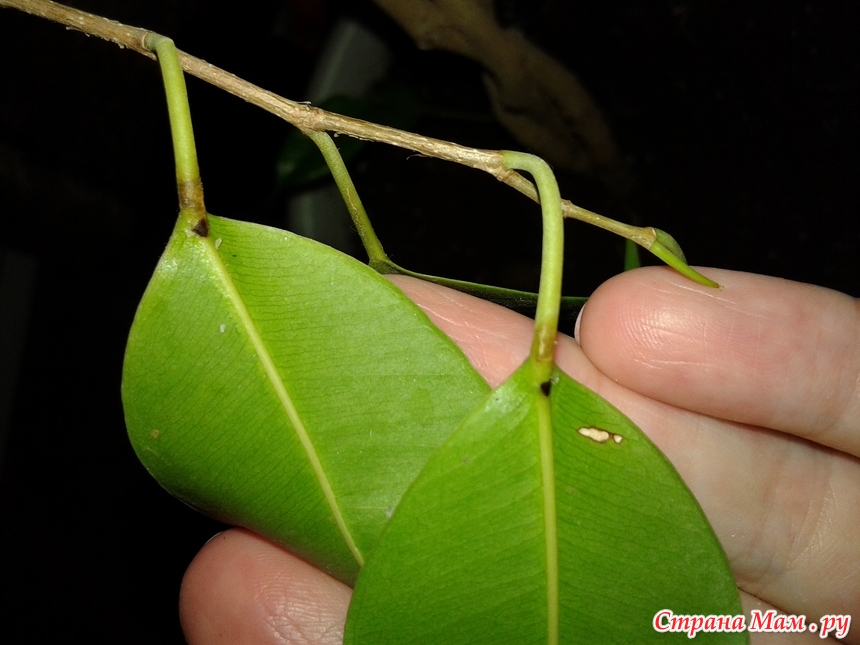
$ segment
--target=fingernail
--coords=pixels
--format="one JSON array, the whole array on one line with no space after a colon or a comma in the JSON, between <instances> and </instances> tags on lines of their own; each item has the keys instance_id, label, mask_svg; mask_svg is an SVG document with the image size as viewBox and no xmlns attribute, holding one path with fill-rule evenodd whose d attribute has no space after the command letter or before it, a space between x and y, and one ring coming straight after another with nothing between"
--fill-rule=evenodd
<instances>
[{"instance_id":1,"label":"fingernail","mask_svg":"<svg viewBox=\"0 0 860 645\"><path fill-rule=\"evenodd\" d=\"M580 328L581 320L585 306L584 304L578 314L575 322L574 331L574 339L577 344L581 346L580 337Z\"/></svg>"}]
</instances>

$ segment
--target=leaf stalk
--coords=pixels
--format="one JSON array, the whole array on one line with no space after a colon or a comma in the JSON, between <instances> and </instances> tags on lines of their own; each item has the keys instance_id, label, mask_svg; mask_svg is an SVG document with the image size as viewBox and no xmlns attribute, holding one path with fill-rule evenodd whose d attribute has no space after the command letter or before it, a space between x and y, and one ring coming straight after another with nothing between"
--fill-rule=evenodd
<instances>
[{"instance_id":1,"label":"leaf stalk","mask_svg":"<svg viewBox=\"0 0 860 645\"><path fill-rule=\"evenodd\" d=\"M166 95L175 160L180 209L181 215L193 220L193 230L202 237L207 237L206 213L190 110L183 70L176 47L171 39L150 32L143 39L146 47L156 52L161 69Z\"/></svg>"},{"instance_id":2,"label":"leaf stalk","mask_svg":"<svg viewBox=\"0 0 860 645\"><path fill-rule=\"evenodd\" d=\"M506 167L517 170L524 170L532 175L538 187L543 221L543 231L541 273L537 309L535 317L535 331L531 352L532 358L539 364L545 366L546 375L543 380L548 379L552 369L560 306L562 277L564 232L560 193L554 175L546 162L536 156L520 152L504 151L502 154Z\"/></svg>"},{"instance_id":3,"label":"leaf stalk","mask_svg":"<svg viewBox=\"0 0 860 645\"><path fill-rule=\"evenodd\" d=\"M372 267L377 264L390 262L373 228L365 209L338 149L331 136L325 131L312 131L303 131L317 146L322 154L343 199L369 258L369 262Z\"/></svg>"}]
</instances>

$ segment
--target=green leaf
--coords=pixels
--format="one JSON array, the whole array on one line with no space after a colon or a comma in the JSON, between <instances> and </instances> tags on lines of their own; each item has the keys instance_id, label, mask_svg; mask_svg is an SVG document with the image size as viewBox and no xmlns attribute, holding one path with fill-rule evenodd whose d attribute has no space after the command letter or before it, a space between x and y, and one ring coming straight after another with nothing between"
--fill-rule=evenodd
<instances>
[{"instance_id":1,"label":"green leaf","mask_svg":"<svg viewBox=\"0 0 860 645\"><path fill-rule=\"evenodd\" d=\"M429 458L489 389L458 349L400 291L369 268L318 243L279 230L210 216L208 235L181 217L142 301L128 341L122 390L129 436L142 463L165 488L191 506L228 523L242 525L288 547L343 580L351 582L406 488Z\"/></svg>"},{"instance_id":2,"label":"green leaf","mask_svg":"<svg viewBox=\"0 0 860 645\"><path fill-rule=\"evenodd\" d=\"M485 399L433 458L407 492L358 580L347 619L346 645L405 642L458 644L657 643L688 641L687 635L656 633L651 626L655 613L668 608L678 614L741 614L738 593L724 554L698 504L670 464L638 428L605 401L556 369L549 383L541 384L535 361L530 359L507 381ZM746 643L746 633L700 633L696 640Z\"/></svg>"},{"instance_id":3,"label":"green leaf","mask_svg":"<svg viewBox=\"0 0 860 645\"><path fill-rule=\"evenodd\" d=\"M639 255L638 246L635 242L628 239L623 243L625 244L624 259L624 271L628 271L637 268L641 267L641 259Z\"/></svg>"}]
</instances>

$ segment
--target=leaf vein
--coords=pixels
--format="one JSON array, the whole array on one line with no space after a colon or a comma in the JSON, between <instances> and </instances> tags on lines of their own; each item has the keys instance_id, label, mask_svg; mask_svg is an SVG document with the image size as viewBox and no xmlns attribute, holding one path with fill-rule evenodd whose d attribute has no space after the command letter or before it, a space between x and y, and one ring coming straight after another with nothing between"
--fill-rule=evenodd
<instances>
[{"instance_id":1,"label":"leaf vein","mask_svg":"<svg viewBox=\"0 0 860 645\"><path fill-rule=\"evenodd\" d=\"M364 564L363 557L348 527L331 485L309 433L296 408L270 353L227 268L223 262L211 237L200 240L206 250L215 273L219 278L230 302L234 308L283 409L287 415L306 454L344 541L360 567Z\"/></svg>"}]
</instances>

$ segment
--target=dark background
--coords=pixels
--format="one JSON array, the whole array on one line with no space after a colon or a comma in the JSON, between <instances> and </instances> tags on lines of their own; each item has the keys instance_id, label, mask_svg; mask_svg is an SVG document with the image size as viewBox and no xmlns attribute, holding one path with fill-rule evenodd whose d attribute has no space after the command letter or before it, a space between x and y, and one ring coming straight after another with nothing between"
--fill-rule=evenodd
<instances>
[{"instance_id":1,"label":"dark background","mask_svg":"<svg viewBox=\"0 0 860 645\"><path fill-rule=\"evenodd\" d=\"M5 333L0 442L0 640L17 643L83 639L87 642L181 643L175 602L184 567L218 527L163 492L138 463L125 437L119 389L124 342L140 297L170 232L177 211L169 134L158 67L147 58L12 10L0 12L0 275L22 291L9 305ZM675 234L693 263L764 273L860 294L858 207L858 5L849 1L738 3L715 1L616 2L498 1L498 13L575 71L602 107L637 182L637 191L622 198L608 194L590 178L560 177L564 197L611 216L634 217ZM409 87L428 110L413 129L478 147L517 147L490 117L477 66L444 53L420 51L368 2L283 0L223 5L195 0L92 0L75 6L171 36L179 47L279 94L300 100L334 20L348 12L379 34L397 55L388 82ZM530 204L493 179L376 144L356 162L354 177L388 252L408 268L515 287L536 288L539 227ZM275 225L284 222L282 208L271 200L276 157L290 125L192 78L188 81L208 208L217 214ZM610 235L569 222L565 293L584 296L620 268L622 246ZM443 111L469 118L439 118Z\"/></svg>"}]
</instances>

